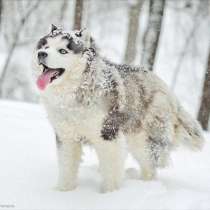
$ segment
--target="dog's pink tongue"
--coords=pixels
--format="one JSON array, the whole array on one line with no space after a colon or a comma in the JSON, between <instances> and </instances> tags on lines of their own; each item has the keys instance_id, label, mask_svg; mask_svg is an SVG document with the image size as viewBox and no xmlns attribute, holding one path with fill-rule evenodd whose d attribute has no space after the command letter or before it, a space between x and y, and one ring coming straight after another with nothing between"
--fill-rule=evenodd
<instances>
[{"instance_id":1,"label":"dog's pink tongue","mask_svg":"<svg viewBox=\"0 0 210 210\"><path fill-rule=\"evenodd\" d=\"M37 85L40 90L44 90L49 83L50 83L51 79L54 75L56 71L49 71L42 73L38 78L36 84L37 82Z\"/></svg>"}]
</instances>

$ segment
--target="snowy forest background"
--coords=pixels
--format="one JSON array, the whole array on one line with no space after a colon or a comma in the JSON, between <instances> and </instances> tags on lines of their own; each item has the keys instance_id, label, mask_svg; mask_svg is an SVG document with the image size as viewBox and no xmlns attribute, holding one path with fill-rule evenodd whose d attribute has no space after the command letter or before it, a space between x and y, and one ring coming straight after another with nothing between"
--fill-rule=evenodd
<instances>
[{"instance_id":1,"label":"snowy forest background","mask_svg":"<svg viewBox=\"0 0 210 210\"><path fill-rule=\"evenodd\" d=\"M42 36L47 33L52 23L56 25L64 27L66 30L77 29L85 27L91 32L101 50L102 54L113 61L120 63L126 63L138 65L148 69L152 70L163 79L176 94L182 103L189 112L199 119L204 129L208 129L208 122L210 110L210 26L210 0L108 0L104 1L92 0L0 0L0 97L3 98L37 103L38 99L33 82L31 80L31 60L34 47L38 39Z\"/></svg>"}]
</instances>

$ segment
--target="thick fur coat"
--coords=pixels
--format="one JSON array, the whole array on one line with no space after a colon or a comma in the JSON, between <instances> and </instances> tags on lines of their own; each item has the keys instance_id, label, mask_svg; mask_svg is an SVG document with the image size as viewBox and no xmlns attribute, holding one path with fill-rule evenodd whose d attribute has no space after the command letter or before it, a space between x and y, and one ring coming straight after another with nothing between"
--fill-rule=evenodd
<instances>
[{"instance_id":1,"label":"thick fur coat","mask_svg":"<svg viewBox=\"0 0 210 210\"><path fill-rule=\"evenodd\" d=\"M35 68L34 73L41 90L41 99L46 108L51 123L55 130L58 154L59 168L58 190L71 190L75 188L77 184L77 177L78 169L81 158L82 148L83 144L88 144L94 147L99 160L101 174L103 179L102 186L102 192L112 191L119 188L123 179L124 169L125 152L128 150L138 162L141 169L139 177L145 180L150 180L155 177L157 168L167 166L170 152L177 144L182 143L193 149L200 149L203 143L203 136L199 125L182 107L163 81L153 73L140 68L115 64L101 57L92 38L87 33L80 31L65 32L53 26L51 32L40 40L38 43L34 58ZM42 89L40 83L45 83ZM45 75L40 78L41 73Z\"/></svg>"}]
</instances>

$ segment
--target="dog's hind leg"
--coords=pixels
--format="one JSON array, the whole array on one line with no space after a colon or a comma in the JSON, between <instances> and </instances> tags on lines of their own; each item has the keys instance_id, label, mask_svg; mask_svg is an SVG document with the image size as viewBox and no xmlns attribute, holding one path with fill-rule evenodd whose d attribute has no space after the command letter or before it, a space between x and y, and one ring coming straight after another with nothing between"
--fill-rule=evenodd
<instances>
[{"instance_id":1,"label":"dog's hind leg","mask_svg":"<svg viewBox=\"0 0 210 210\"><path fill-rule=\"evenodd\" d=\"M153 116L151 122L148 120L146 129L142 129L143 131L138 134L128 135L128 143L129 149L133 156L138 162L141 168L141 178L144 180L150 180L155 178L157 168L162 168L168 165L170 149L173 135L172 132L173 130L171 122L169 120L160 118L157 116Z\"/></svg>"},{"instance_id":2,"label":"dog's hind leg","mask_svg":"<svg viewBox=\"0 0 210 210\"><path fill-rule=\"evenodd\" d=\"M144 132L140 132L142 133L127 135L127 139L128 147L129 151L134 158L135 159L136 159L141 169L141 174L139 174L138 178L145 180L150 180L154 178L156 174L156 168L150 156L150 150L148 150L148 143L147 141L148 137L146 133Z\"/></svg>"},{"instance_id":3,"label":"dog's hind leg","mask_svg":"<svg viewBox=\"0 0 210 210\"><path fill-rule=\"evenodd\" d=\"M150 163L149 167L153 168L162 168L168 165L170 159L169 155L173 144L174 132L174 128L173 121L174 117L173 112L171 109L171 104L168 103L168 98L162 94L158 94L153 98L153 102L148 109L147 113L143 121L142 128L146 135L145 146L145 151L143 154L144 159L148 158ZM145 161L143 161L142 167L143 169ZM144 179L144 174L143 177Z\"/></svg>"},{"instance_id":4,"label":"dog's hind leg","mask_svg":"<svg viewBox=\"0 0 210 210\"><path fill-rule=\"evenodd\" d=\"M144 124L144 129L147 134L147 149L150 154L150 157L153 164L156 167L162 168L167 166L170 158L169 157L170 152L172 148L174 135L174 128L172 119L172 115L169 111L167 112L160 109L162 108L156 109L157 108L150 110L150 112L146 118Z\"/></svg>"},{"instance_id":5,"label":"dog's hind leg","mask_svg":"<svg viewBox=\"0 0 210 210\"><path fill-rule=\"evenodd\" d=\"M125 154L124 141L121 141L121 139L117 138L110 141L102 139L96 142L94 146L99 160L100 171L102 176L103 181L102 184L101 192L110 192L115 190L119 188L122 182L124 170L124 164Z\"/></svg>"},{"instance_id":6,"label":"dog's hind leg","mask_svg":"<svg viewBox=\"0 0 210 210\"><path fill-rule=\"evenodd\" d=\"M66 191L72 190L76 187L77 183L77 179L78 169L81 158L81 144L77 142L71 141L68 139L58 138L60 137L56 136L56 141L58 157L58 161L59 173L58 179L57 190Z\"/></svg>"}]
</instances>

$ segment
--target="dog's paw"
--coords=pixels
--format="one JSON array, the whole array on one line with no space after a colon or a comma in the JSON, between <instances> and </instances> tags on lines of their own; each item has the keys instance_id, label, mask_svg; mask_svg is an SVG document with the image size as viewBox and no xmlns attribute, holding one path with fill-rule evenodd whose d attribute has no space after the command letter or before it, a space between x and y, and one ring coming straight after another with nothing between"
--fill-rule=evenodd
<instances>
[{"instance_id":1,"label":"dog's paw","mask_svg":"<svg viewBox=\"0 0 210 210\"><path fill-rule=\"evenodd\" d=\"M64 183L60 184L57 184L57 186L55 188L56 191L70 191L74 190L77 186L76 184L68 183L62 184Z\"/></svg>"},{"instance_id":2,"label":"dog's paw","mask_svg":"<svg viewBox=\"0 0 210 210\"><path fill-rule=\"evenodd\" d=\"M117 188L107 188L102 186L100 190L100 193L104 194L105 193L110 193L115 191L119 189Z\"/></svg>"},{"instance_id":3,"label":"dog's paw","mask_svg":"<svg viewBox=\"0 0 210 210\"><path fill-rule=\"evenodd\" d=\"M109 185L111 184L108 185L102 184L100 191L102 193L107 193L112 192L118 190L119 190L120 186L120 185L121 184L117 183L115 184Z\"/></svg>"}]
</instances>

